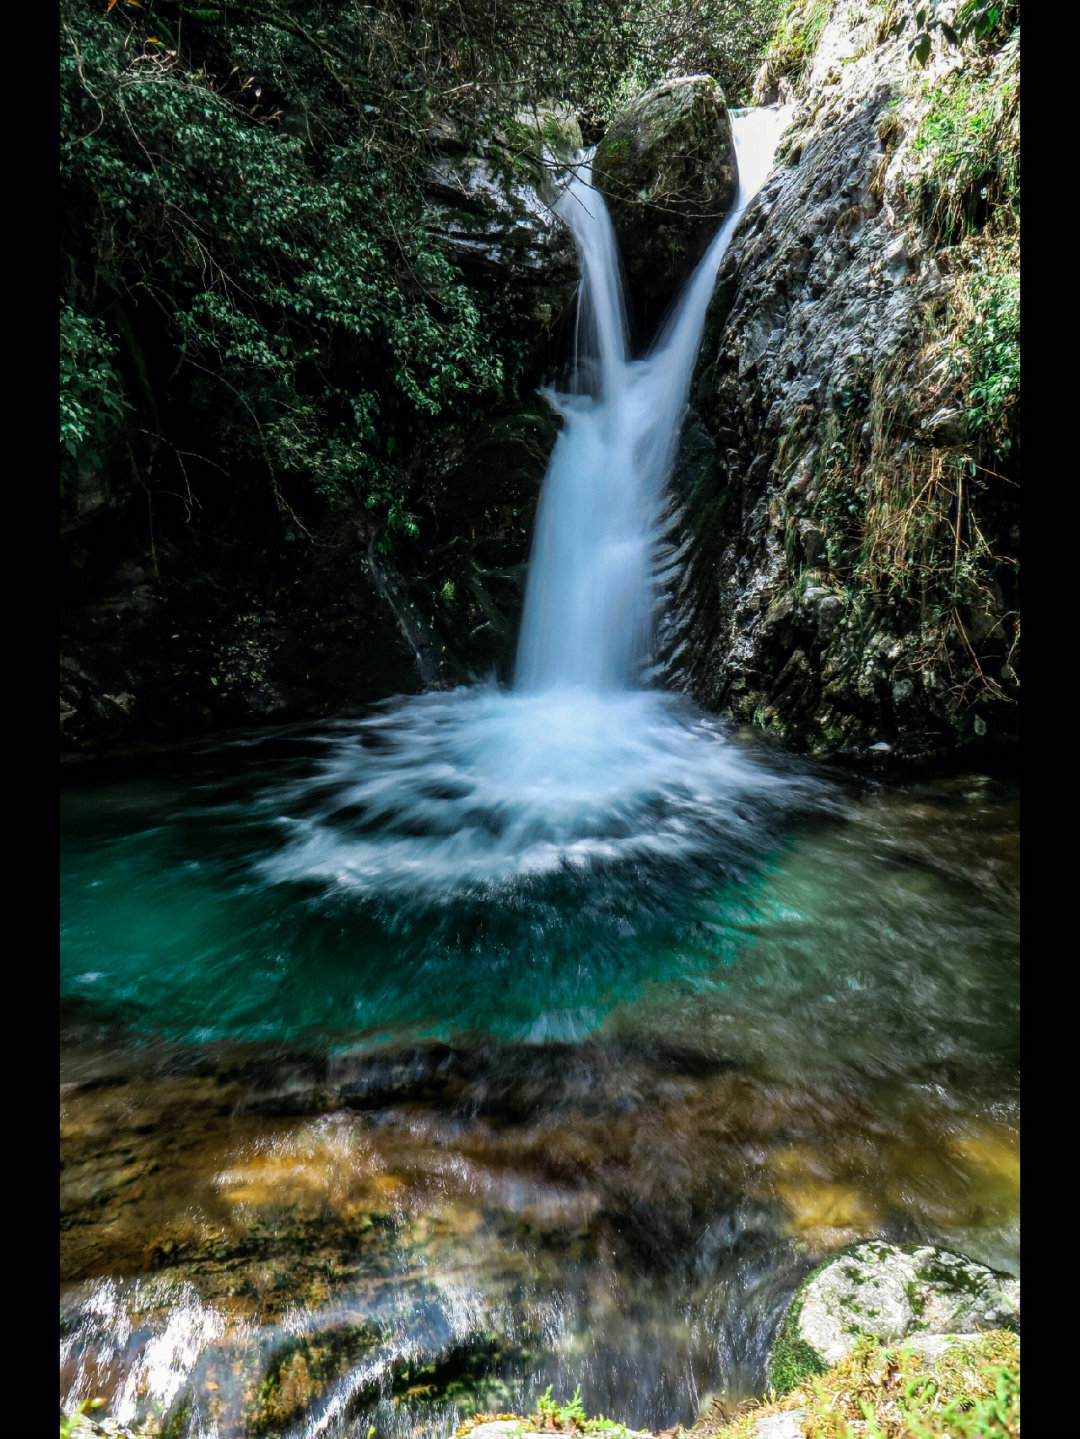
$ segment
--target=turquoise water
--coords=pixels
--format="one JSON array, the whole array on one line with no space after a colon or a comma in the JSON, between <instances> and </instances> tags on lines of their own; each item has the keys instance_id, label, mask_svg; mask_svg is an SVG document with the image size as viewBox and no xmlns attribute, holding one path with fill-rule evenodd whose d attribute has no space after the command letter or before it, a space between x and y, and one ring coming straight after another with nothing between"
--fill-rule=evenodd
<instances>
[{"instance_id":1,"label":"turquoise water","mask_svg":"<svg viewBox=\"0 0 1080 1439\"><path fill-rule=\"evenodd\" d=\"M632 1002L645 986L710 974L715 964L727 965L751 941L737 929L740 915L791 841L774 816L760 816L736 846L721 837L692 859L602 860L491 884L468 883L440 896L408 891L368 895L314 874L274 883L266 869L287 850L286 824L269 818L276 779L304 784L311 736L299 735L235 753L203 752L186 775L78 786L63 797L64 854L61 891L62 993L118 1010L132 1030L196 1042L222 1039L383 1038L475 1032L515 1039L578 1039L595 1030L614 1007ZM716 934L716 951L700 941L706 931Z\"/></svg>"},{"instance_id":2,"label":"turquoise water","mask_svg":"<svg viewBox=\"0 0 1080 1439\"><path fill-rule=\"evenodd\" d=\"M425 1035L564 1040L661 1024L685 1043L788 1056L795 1067L850 1065L869 1073L909 1076L939 1062L1004 1075L1015 1070L1018 914L1014 792L977 777L900 791L833 780L736 739L711 721L659 699L630 715L598 714L595 750L581 739L576 770L547 717L553 763L544 768L535 729L529 733L531 765L510 762L505 695L469 690L410 702L365 721L257 735L192 750L169 771L71 785L62 801L61 993L120 1019L133 1035L158 1034L190 1042L227 1039L375 1043Z\"/></svg>"}]
</instances>

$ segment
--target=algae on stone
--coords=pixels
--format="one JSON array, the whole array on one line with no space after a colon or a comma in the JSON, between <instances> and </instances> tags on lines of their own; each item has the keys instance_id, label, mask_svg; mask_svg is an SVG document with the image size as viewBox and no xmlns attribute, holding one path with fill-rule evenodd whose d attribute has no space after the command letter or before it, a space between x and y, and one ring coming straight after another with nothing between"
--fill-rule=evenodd
<instances>
[{"instance_id":1,"label":"algae on stone","mask_svg":"<svg viewBox=\"0 0 1080 1439\"><path fill-rule=\"evenodd\" d=\"M941 1249L925 1245L909 1251L892 1244L869 1241L841 1251L819 1266L800 1286L783 1321L769 1359L768 1386L773 1393L785 1393L805 1374L847 1357L864 1335L892 1344L913 1335L967 1334L982 1328L1019 1328L1019 1281Z\"/></svg>"}]
</instances>

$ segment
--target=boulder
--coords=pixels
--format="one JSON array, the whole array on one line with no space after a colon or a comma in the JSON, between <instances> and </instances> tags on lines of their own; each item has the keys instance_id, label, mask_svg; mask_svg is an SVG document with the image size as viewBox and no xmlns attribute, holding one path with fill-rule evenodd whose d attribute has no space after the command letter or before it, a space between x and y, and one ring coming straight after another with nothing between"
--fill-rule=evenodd
<instances>
[{"instance_id":1,"label":"boulder","mask_svg":"<svg viewBox=\"0 0 1080 1439\"><path fill-rule=\"evenodd\" d=\"M558 160L571 158L584 147L579 121L572 107L563 102L549 101L536 103L519 109L515 115L512 128L524 133L530 145L540 145Z\"/></svg>"},{"instance_id":2,"label":"boulder","mask_svg":"<svg viewBox=\"0 0 1080 1439\"><path fill-rule=\"evenodd\" d=\"M670 79L644 93L613 118L593 158L593 177L608 206L632 290L649 298L670 296L705 249L737 196L738 176L735 149L724 95L718 83L707 75Z\"/></svg>"},{"instance_id":3,"label":"boulder","mask_svg":"<svg viewBox=\"0 0 1080 1439\"><path fill-rule=\"evenodd\" d=\"M510 329L541 332L549 328L570 305L577 288L577 264L570 235L551 207L558 194L561 165L582 147L581 131L570 107L552 102L523 109L493 133L466 143L457 124L447 117L436 117L426 134L432 153L425 189L429 233L459 267L480 298L489 295L510 306Z\"/></svg>"},{"instance_id":4,"label":"boulder","mask_svg":"<svg viewBox=\"0 0 1080 1439\"><path fill-rule=\"evenodd\" d=\"M911 1340L921 1345L932 1336L968 1335L986 1328L1019 1329L1019 1281L950 1252L929 1246L907 1250L887 1243L866 1242L835 1254L796 1289L773 1343L768 1362L768 1386L773 1393L784 1393L794 1387L806 1372L822 1372L848 1355L862 1336L868 1335L890 1344Z\"/></svg>"}]
</instances>

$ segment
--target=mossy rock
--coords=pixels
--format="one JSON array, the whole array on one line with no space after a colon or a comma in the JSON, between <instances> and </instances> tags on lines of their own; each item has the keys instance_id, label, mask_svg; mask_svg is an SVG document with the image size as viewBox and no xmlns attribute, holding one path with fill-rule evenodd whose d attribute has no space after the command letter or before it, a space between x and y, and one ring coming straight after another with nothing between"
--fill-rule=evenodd
<instances>
[{"instance_id":1,"label":"mossy rock","mask_svg":"<svg viewBox=\"0 0 1080 1439\"><path fill-rule=\"evenodd\" d=\"M735 149L725 99L719 84L708 75L670 79L644 93L614 117L593 158L593 177L608 206L631 285L640 295L655 298L671 295L704 250L737 196L738 176Z\"/></svg>"},{"instance_id":2,"label":"mossy rock","mask_svg":"<svg viewBox=\"0 0 1080 1439\"><path fill-rule=\"evenodd\" d=\"M568 310L577 288L578 270L570 235L553 210L567 162L583 145L576 113L564 102L546 101L520 109L487 134L471 136L467 144L450 121L433 122L430 133L432 153L425 184L427 230L433 242L444 248L465 278L503 348L529 335L534 341Z\"/></svg>"},{"instance_id":3,"label":"mossy rock","mask_svg":"<svg viewBox=\"0 0 1080 1439\"><path fill-rule=\"evenodd\" d=\"M1020 1432L1020 1361L1018 1336L1005 1330L989 1330L975 1335L944 1337L915 1336L894 1347L863 1337L848 1356L824 1372L807 1375L790 1392L763 1405L738 1406L730 1423L706 1413L686 1434L688 1439L799 1439L805 1435L903 1434L911 1439L962 1439L993 1435L997 1439L1018 1439Z\"/></svg>"},{"instance_id":4,"label":"mossy rock","mask_svg":"<svg viewBox=\"0 0 1080 1439\"><path fill-rule=\"evenodd\" d=\"M298 1422L307 1412L311 1404L353 1368L359 1356L368 1352L379 1342L382 1334L376 1325L362 1321L342 1324L311 1335L291 1336L279 1345L271 1357L252 1409L247 1416L247 1427L252 1434L275 1432Z\"/></svg>"},{"instance_id":5,"label":"mossy rock","mask_svg":"<svg viewBox=\"0 0 1080 1439\"><path fill-rule=\"evenodd\" d=\"M852 1352L860 1339L868 1336L889 1344L909 1338L969 1334L991 1327L1019 1331L1019 1281L950 1252L928 1246L906 1249L873 1240L837 1252L810 1274L796 1290L771 1349L767 1369L767 1386L773 1394L786 1394L811 1374L822 1372Z\"/></svg>"},{"instance_id":6,"label":"mossy rock","mask_svg":"<svg viewBox=\"0 0 1080 1439\"><path fill-rule=\"evenodd\" d=\"M559 159L569 159L583 147L582 133L576 114L569 104L556 101L545 101L519 110L514 117L516 126L528 134L535 145L537 141Z\"/></svg>"},{"instance_id":7,"label":"mossy rock","mask_svg":"<svg viewBox=\"0 0 1080 1439\"><path fill-rule=\"evenodd\" d=\"M794 1389L808 1377L825 1372L826 1367L819 1354L799 1333L798 1321L802 1305L802 1298L795 1298L785 1315L769 1356L767 1383L770 1392L781 1396Z\"/></svg>"}]
</instances>

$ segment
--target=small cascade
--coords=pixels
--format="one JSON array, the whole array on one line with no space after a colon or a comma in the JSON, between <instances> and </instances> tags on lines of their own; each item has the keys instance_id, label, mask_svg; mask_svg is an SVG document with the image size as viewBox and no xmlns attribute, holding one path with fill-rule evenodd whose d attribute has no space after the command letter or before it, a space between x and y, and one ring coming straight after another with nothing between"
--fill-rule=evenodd
<instances>
[{"instance_id":1,"label":"small cascade","mask_svg":"<svg viewBox=\"0 0 1080 1439\"><path fill-rule=\"evenodd\" d=\"M786 111L767 108L731 112L739 175L736 203L688 280L652 347L643 357L631 358L616 239L603 199L592 186L588 158L578 167L559 200L558 211L572 232L581 262L577 340L571 392L545 392L563 421L541 493L515 676L516 688L530 693L570 686L604 694L639 685L650 661L656 608L656 559L665 510L665 493L715 276L739 219L767 175Z\"/></svg>"}]
</instances>

